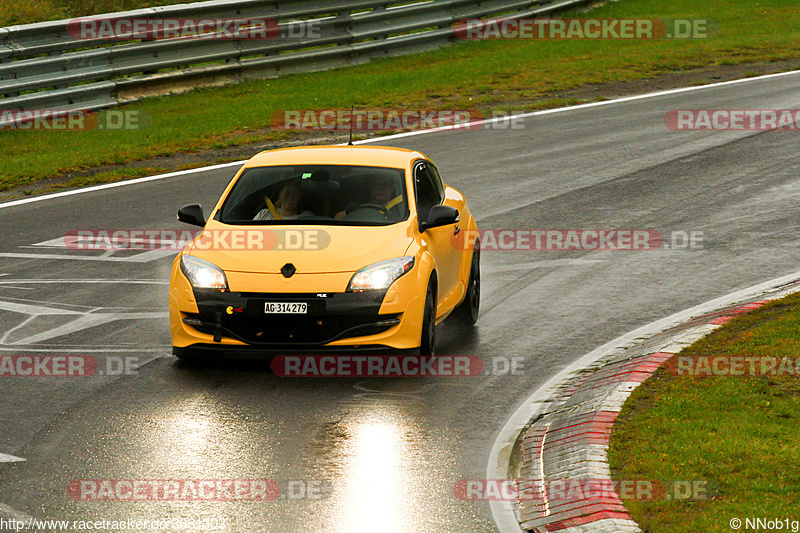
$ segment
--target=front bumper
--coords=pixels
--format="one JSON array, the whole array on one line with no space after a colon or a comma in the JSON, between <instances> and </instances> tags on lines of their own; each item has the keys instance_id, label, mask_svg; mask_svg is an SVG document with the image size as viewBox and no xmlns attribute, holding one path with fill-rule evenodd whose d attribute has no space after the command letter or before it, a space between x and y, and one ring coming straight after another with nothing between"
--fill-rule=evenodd
<instances>
[{"instance_id":1,"label":"front bumper","mask_svg":"<svg viewBox=\"0 0 800 533\"><path fill-rule=\"evenodd\" d=\"M420 295L415 277L410 275L402 276L387 291L341 292L316 293L310 292L228 292L192 289L181 272L174 269L170 292L170 323L173 351L179 355L202 352L212 355L240 354L246 357L259 353L346 353L363 352L377 353L386 349L405 350L419 347L424 299L424 292ZM304 302L308 305L306 314L268 314L264 312L264 302Z\"/></svg>"}]
</instances>

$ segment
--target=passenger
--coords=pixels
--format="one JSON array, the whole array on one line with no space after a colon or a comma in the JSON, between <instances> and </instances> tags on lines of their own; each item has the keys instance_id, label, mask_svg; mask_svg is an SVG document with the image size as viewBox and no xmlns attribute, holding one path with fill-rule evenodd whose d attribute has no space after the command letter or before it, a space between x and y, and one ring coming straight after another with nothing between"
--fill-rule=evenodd
<instances>
[{"instance_id":1,"label":"passenger","mask_svg":"<svg viewBox=\"0 0 800 533\"><path fill-rule=\"evenodd\" d=\"M267 207L261 210L252 220L290 220L300 218L306 216L313 216L313 212L306 210L302 212L298 212L300 203L302 198L302 187L297 183L291 182L284 185L280 192L278 202L274 205L270 205L271 201L265 196L265 200Z\"/></svg>"}]
</instances>

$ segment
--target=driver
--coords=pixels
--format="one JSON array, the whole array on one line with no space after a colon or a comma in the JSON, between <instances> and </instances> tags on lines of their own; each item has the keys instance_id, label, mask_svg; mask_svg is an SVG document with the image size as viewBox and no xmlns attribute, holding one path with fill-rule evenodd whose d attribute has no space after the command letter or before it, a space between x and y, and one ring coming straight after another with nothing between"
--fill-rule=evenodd
<instances>
[{"instance_id":1,"label":"driver","mask_svg":"<svg viewBox=\"0 0 800 533\"><path fill-rule=\"evenodd\" d=\"M271 220L296 219L300 217L314 215L310 210L299 212L299 207L302 195L302 189L299 183L290 182L283 186L280 193L278 202L273 206L269 198L265 196L265 201L268 207L261 210L252 220Z\"/></svg>"},{"instance_id":2,"label":"driver","mask_svg":"<svg viewBox=\"0 0 800 533\"><path fill-rule=\"evenodd\" d=\"M369 185L369 200L365 203L372 204L376 204L384 207L391 212L393 218L397 218L398 214L398 209L401 209L403 201L402 195L394 196L394 185L391 177L383 175L376 175L371 178ZM354 202L335 215L334 219L339 220L343 219L347 213L359 207L358 202Z\"/></svg>"}]
</instances>

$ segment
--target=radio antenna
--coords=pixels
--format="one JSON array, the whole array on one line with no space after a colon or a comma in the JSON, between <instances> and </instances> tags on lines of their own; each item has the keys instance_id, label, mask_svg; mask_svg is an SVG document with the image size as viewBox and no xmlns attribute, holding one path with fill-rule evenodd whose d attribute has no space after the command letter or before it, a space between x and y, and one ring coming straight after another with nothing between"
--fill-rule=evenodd
<instances>
[{"instance_id":1,"label":"radio antenna","mask_svg":"<svg viewBox=\"0 0 800 533\"><path fill-rule=\"evenodd\" d=\"M354 104L351 104L350 126L348 147L353 145L352 137L353 135L353 122L354 118L353 116L354 108Z\"/></svg>"}]
</instances>

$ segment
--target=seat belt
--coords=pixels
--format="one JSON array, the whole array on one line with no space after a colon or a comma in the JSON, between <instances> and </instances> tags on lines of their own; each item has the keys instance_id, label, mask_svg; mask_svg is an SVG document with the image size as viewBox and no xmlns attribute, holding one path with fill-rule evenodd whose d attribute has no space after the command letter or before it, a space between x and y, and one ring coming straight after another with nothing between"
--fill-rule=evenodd
<instances>
[{"instance_id":1,"label":"seat belt","mask_svg":"<svg viewBox=\"0 0 800 533\"><path fill-rule=\"evenodd\" d=\"M391 209L402 202L403 201L403 197L402 195L398 195L390 201L384 206L387 209Z\"/></svg>"},{"instance_id":2,"label":"seat belt","mask_svg":"<svg viewBox=\"0 0 800 533\"><path fill-rule=\"evenodd\" d=\"M282 217L277 210L273 203L266 194L265 195L264 193L263 198L267 206L276 220L282 220Z\"/></svg>"}]
</instances>

